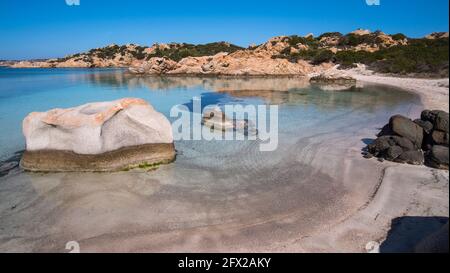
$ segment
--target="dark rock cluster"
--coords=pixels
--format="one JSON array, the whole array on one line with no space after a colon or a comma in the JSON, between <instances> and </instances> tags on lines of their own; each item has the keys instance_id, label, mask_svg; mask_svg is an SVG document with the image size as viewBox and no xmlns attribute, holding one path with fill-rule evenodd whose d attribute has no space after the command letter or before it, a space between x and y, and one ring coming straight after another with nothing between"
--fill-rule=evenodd
<instances>
[{"instance_id":1,"label":"dark rock cluster","mask_svg":"<svg viewBox=\"0 0 450 273\"><path fill-rule=\"evenodd\" d=\"M399 115L392 116L387 124L382 129L375 141L367 146L367 151L364 155L366 158L377 157L382 160L386 160L417 165L425 164L431 167L442 169L448 169L449 163L449 113L437 110L424 110L421 114L420 119L412 120L406 117Z\"/></svg>"}]
</instances>

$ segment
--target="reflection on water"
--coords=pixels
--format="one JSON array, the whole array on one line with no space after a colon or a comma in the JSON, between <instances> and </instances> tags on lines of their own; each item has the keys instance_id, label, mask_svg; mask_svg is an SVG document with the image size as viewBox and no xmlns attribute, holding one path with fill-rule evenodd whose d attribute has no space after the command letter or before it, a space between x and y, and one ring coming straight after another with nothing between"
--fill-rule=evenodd
<instances>
[{"instance_id":1,"label":"reflection on water","mask_svg":"<svg viewBox=\"0 0 450 273\"><path fill-rule=\"evenodd\" d=\"M204 92L195 98L200 104L200 110L203 111L206 107L210 105L214 105L221 106L227 104L244 104L246 103L242 100L237 99L232 96L229 95L224 93L212 92ZM194 98L187 103L183 104L191 112L195 111L194 110L194 103L195 105Z\"/></svg>"},{"instance_id":2,"label":"reflection on water","mask_svg":"<svg viewBox=\"0 0 450 273\"><path fill-rule=\"evenodd\" d=\"M311 104L329 107L350 107L360 105L370 100L367 106L368 111L380 105L387 107L397 105L406 101L413 103L416 98L407 92L400 92L397 88L376 86L369 84L337 91L329 90L325 87L310 84L306 78L298 77L281 77L277 78L265 77L198 77L176 76L143 76L117 71L113 73L94 73L79 75L82 79L95 85L104 85L118 88L139 89L144 87L151 91L180 89L182 90L197 89L210 90L216 93L202 93L202 99L208 104L231 102L239 98L252 98L259 99L268 104ZM223 96L218 93L229 94L229 96Z\"/></svg>"}]
</instances>

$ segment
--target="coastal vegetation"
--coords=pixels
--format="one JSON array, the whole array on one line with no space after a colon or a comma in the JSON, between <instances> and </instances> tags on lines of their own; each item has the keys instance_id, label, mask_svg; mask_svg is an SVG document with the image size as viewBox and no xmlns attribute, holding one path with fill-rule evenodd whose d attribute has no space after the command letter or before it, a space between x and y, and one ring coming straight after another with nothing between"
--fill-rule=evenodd
<instances>
[{"instance_id":1,"label":"coastal vegetation","mask_svg":"<svg viewBox=\"0 0 450 273\"><path fill-rule=\"evenodd\" d=\"M335 62L346 67L353 65L355 63L363 63L367 65L372 69L378 72L399 74L422 73L438 74L444 76L448 76L448 71L449 57L448 52L449 48L448 43L448 38L431 40L427 39L416 39L410 40L408 45L399 45L373 52L361 51L354 51L348 50L338 52L335 56Z\"/></svg>"},{"instance_id":2,"label":"coastal vegetation","mask_svg":"<svg viewBox=\"0 0 450 273\"><path fill-rule=\"evenodd\" d=\"M377 72L397 74L430 74L442 76L448 76L449 54L449 41L448 37L433 39L422 38L418 39L409 39L403 34L399 33L391 36L382 35L378 32L363 35L359 35L352 33L345 35L336 32L332 33L325 33L315 38L309 37L288 36L286 40L290 46L286 48L277 55L272 56L272 58L284 58L294 62L301 60L306 60L315 65L327 62L332 62L340 65L341 68L351 68L357 63L361 63L366 65L371 69ZM391 40L396 42L393 44L388 44ZM386 40L386 37L390 37L390 40ZM405 42L396 43L400 40Z\"/></svg>"},{"instance_id":3,"label":"coastal vegetation","mask_svg":"<svg viewBox=\"0 0 450 273\"><path fill-rule=\"evenodd\" d=\"M213 43L201 44L197 45L184 43L182 44L173 44L162 48L157 46L152 53L147 55L147 60L153 57L165 57L175 61L178 61L186 57L192 57L211 56L221 52L226 52L230 53L234 52L238 50L242 50L243 48L235 45L224 42L215 42Z\"/></svg>"}]
</instances>

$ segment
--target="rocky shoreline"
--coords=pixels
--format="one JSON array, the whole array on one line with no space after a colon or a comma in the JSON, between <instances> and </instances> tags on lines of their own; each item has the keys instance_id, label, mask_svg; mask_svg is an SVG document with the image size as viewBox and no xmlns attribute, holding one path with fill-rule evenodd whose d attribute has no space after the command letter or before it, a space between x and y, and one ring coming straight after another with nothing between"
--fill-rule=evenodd
<instances>
[{"instance_id":1,"label":"rocky shoreline","mask_svg":"<svg viewBox=\"0 0 450 273\"><path fill-rule=\"evenodd\" d=\"M363 153L366 158L371 158L375 156L382 160L383 159L400 163L406 163L414 165L420 165L425 164L430 167L449 170L449 114L443 111L437 111L424 110L421 115L421 118L413 121L401 115L396 115L390 118L389 123L384 126L375 141L367 146L367 152Z\"/></svg>"}]
</instances>

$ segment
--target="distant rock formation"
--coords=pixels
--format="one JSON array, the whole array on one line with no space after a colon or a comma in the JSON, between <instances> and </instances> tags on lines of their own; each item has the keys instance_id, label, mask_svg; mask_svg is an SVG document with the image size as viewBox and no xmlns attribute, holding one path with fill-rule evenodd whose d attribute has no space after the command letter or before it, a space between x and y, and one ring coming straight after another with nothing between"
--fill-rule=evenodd
<instances>
[{"instance_id":1,"label":"distant rock formation","mask_svg":"<svg viewBox=\"0 0 450 273\"><path fill-rule=\"evenodd\" d=\"M34 171L115 171L135 167L140 165L148 166L172 161L175 156L171 126L166 117L154 110L152 106L142 99L126 98L115 101L91 103L68 109L54 109L47 112L32 112L23 120L23 130L26 140L26 150L21 161L21 165L24 169Z\"/></svg>"},{"instance_id":2,"label":"distant rock formation","mask_svg":"<svg viewBox=\"0 0 450 273\"><path fill-rule=\"evenodd\" d=\"M235 76L258 75L262 76L267 75L292 75L305 76L309 73L322 70L325 67L329 67L332 65L314 66L305 61L301 61L293 63L285 59L273 59L268 52L276 49L270 48L266 51L259 50L254 52L250 51L240 51L230 54L224 53L220 53L213 56L201 57L186 57L177 63L167 59L153 58L136 67L132 67L128 70L133 73L146 74L163 74L182 75L186 74L195 75L226 75Z\"/></svg>"},{"instance_id":3,"label":"distant rock formation","mask_svg":"<svg viewBox=\"0 0 450 273\"><path fill-rule=\"evenodd\" d=\"M371 34L371 31L366 29L358 29L356 30L351 32L351 34L360 35L360 36L365 35Z\"/></svg>"},{"instance_id":4,"label":"distant rock formation","mask_svg":"<svg viewBox=\"0 0 450 273\"><path fill-rule=\"evenodd\" d=\"M421 118L413 121L401 115L396 115L390 118L389 123L383 127L376 140L367 146L367 152L364 156L368 158L374 156L391 161L410 164L419 165L426 163L428 166L441 169L449 169L449 114L443 111L436 111L424 110L421 115Z\"/></svg>"},{"instance_id":5,"label":"distant rock formation","mask_svg":"<svg viewBox=\"0 0 450 273\"><path fill-rule=\"evenodd\" d=\"M356 79L351 76L347 74L343 71L335 69L330 69L315 75L311 75L310 82L310 83L319 84L335 84L339 85L352 86L356 85Z\"/></svg>"},{"instance_id":6,"label":"distant rock formation","mask_svg":"<svg viewBox=\"0 0 450 273\"><path fill-rule=\"evenodd\" d=\"M427 39L431 39L432 40L436 39L449 38L449 32L434 32L424 37Z\"/></svg>"}]
</instances>

